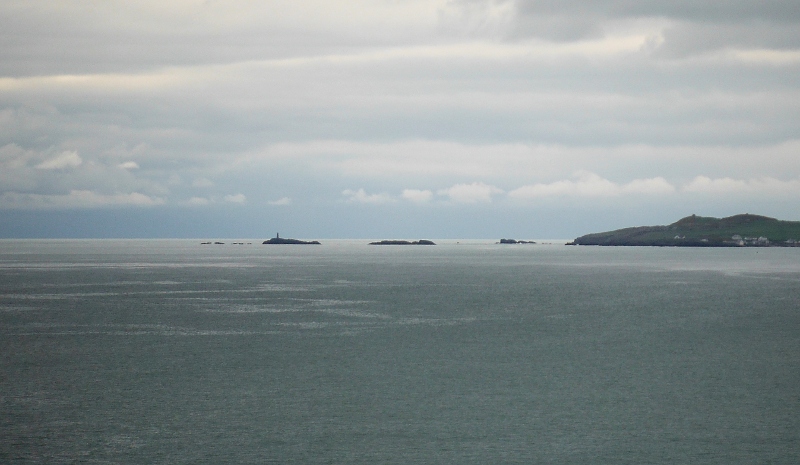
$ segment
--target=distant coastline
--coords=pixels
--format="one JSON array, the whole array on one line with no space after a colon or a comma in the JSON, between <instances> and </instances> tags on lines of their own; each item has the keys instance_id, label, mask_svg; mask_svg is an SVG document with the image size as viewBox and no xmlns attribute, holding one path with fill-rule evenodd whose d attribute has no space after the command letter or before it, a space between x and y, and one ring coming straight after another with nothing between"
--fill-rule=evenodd
<instances>
[{"instance_id":1,"label":"distant coastline","mask_svg":"<svg viewBox=\"0 0 800 465\"><path fill-rule=\"evenodd\" d=\"M723 218L704 217L692 215L666 226L651 226L633 227L581 236L566 245L635 246L707 247L800 247L800 221L784 221L764 216L749 214L741 214Z\"/></svg>"}]
</instances>

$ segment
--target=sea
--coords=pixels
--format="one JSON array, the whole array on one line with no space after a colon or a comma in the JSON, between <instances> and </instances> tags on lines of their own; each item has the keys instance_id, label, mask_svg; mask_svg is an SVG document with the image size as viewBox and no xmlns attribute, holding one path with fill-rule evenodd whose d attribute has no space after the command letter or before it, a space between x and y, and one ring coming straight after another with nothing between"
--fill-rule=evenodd
<instances>
[{"instance_id":1,"label":"sea","mask_svg":"<svg viewBox=\"0 0 800 465\"><path fill-rule=\"evenodd\" d=\"M565 246L563 241L503 246L492 240L437 240L437 246L369 246L367 240L328 240L319 245L262 245L260 240L220 240L226 244L201 245L200 240L1 240L0 245L0 463L95 464L506 464L800 464L800 248L677 248Z\"/></svg>"}]
</instances>

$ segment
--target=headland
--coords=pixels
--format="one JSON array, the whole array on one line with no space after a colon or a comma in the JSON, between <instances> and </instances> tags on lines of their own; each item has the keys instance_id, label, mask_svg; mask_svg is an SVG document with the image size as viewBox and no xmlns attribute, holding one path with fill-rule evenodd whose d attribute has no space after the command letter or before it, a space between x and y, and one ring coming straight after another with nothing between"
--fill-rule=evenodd
<instances>
[{"instance_id":1,"label":"headland","mask_svg":"<svg viewBox=\"0 0 800 465\"><path fill-rule=\"evenodd\" d=\"M666 226L649 226L633 227L598 233L588 234L577 238L566 245L636 246L710 247L800 247L800 221L785 221L763 216L746 213L723 218L705 217L694 215L688 216Z\"/></svg>"}]
</instances>

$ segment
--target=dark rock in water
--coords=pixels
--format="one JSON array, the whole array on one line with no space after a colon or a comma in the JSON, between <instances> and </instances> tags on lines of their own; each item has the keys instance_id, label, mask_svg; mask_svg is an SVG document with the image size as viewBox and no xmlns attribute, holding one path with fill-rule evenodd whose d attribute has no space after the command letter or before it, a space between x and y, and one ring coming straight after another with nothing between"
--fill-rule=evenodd
<instances>
[{"instance_id":1,"label":"dark rock in water","mask_svg":"<svg viewBox=\"0 0 800 465\"><path fill-rule=\"evenodd\" d=\"M522 240L518 241L514 239L501 239L499 243L502 244L534 244L537 242L533 241L528 241Z\"/></svg>"},{"instance_id":2,"label":"dark rock in water","mask_svg":"<svg viewBox=\"0 0 800 465\"><path fill-rule=\"evenodd\" d=\"M288 244L293 245L318 245L322 244L318 241L304 241L296 239L289 238L285 238L275 237L277 238L272 238L261 243L264 244L275 244L284 245Z\"/></svg>"},{"instance_id":3,"label":"dark rock in water","mask_svg":"<svg viewBox=\"0 0 800 465\"><path fill-rule=\"evenodd\" d=\"M216 245L224 245L224 242L221 242L217 241L213 243Z\"/></svg>"},{"instance_id":4,"label":"dark rock in water","mask_svg":"<svg viewBox=\"0 0 800 465\"><path fill-rule=\"evenodd\" d=\"M261 243L266 244L291 245L320 245L320 241L305 241L296 239L288 238L281 238L278 232L275 238L272 238Z\"/></svg>"},{"instance_id":5,"label":"dark rock in water","mask_svg":"<svg viewBox=\"0 0 800 465\"><path fill-rule=\"evenodd\" d=\"M429 240L408 241L402 240L381 240L383 241L373 242L369 243L369 245L436 245L435 243Z\"/></svg>"},{"instance_id":6,"label":"dark rock in water","mask_svg":"<svg viewBox=\"0 0 800 465\"><path fill-rule=\"evenodd\" d=\"M213 244L209 241L207 242L201 242L201 245L208 245Z\"/></svg>"}]
</instances>

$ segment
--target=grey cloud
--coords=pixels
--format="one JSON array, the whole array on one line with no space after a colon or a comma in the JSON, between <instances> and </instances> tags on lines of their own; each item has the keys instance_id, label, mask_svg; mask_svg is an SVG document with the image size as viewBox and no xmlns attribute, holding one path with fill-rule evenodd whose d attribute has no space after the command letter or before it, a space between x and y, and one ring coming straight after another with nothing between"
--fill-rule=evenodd
<instances>
[{"instance_id":1,"label":"grey cloud","mask_svg":"<svg viewBox=\"0 0 800 465\"><path fill-rule=\"evenodd\" d=\"M192 187L201 188L209 188L214 186L214 182L206 178L201 177L192 181Z\"/></svg>"},{"instance_id":2,"label":"grey cloud","mask_svg":"<svg viewBox=\"0 0 800 465\"><path fill-rule=\"evenodd\" d=\"M422 43L430 38L426 26L403 20L403 16L387 17L380 3L344 3L307 0L303 2L175 2L140 1L133 3L109 0L101 3L86 1L56 2L37 8L22 0L9 0L4 3L0 23L0 75L9 76L98 73L130 73L176 66L189 66L340 53L402 43Z\"/></svg>"},{"instance_id":3,"label":"grey cloud","mask_svg":"<svg viewBox=\"0 0 800 465\"><path fill-rule=\"evenodd\" d=\"M0 192L4 200L0 208L37 208L41 207L63 208L79 206L81 201L85 201L88 207L120 204L155 205L164 203L163 196L169 193L168 189L153 180L133 174L129 168L106 164L91 157L83 158L75 151L57 151L51 148L42 152L23 148L13 143L0 148Z\"/></svg>"},{"instance_id":4,"label":"grey cloud","mask_svg":"<svg viewBox=\"0 0 800 465\"><path fill-rule=\"evenodd\" d=\"M580 171L575 174L574 179L535 184L520 187L509 192L509 197L517 199L533 199L556 196L601 197L613 197L623 195L660 195L669 194L675 192L675 187L662 177L633 180L624 184L615 183L596 174L586 171Z\"/></svg>"},{"instance_id":5,"label":"grey cloud","mask_svg":"<svg viewBox=\"0 0 800 465\"><path fill-rule=\"evenodd\" d=\"M769 70L732 63L700 63L665 67L647 60L647 55L634 53L593 62L580 58L533 59L525 55L512 59L460 56L449 58L419 56L312 62L287 66L270 63L204 68L173 74L167 71L148 77L102 76L84 86L66 87L56 83L4 91L0 97L6 108L9 131L0 134L0 143L16 143L40 149L76 136L91 141L95 148L79 147L82 155L98 149L118 157L117 163L133 159L144 169L203 164L203 159L246 151L274 140L343 139L405 139L410 138L483 141L538 140L547 143L703 143L778 142L798 132L796 92L785 84L795 77L798 65ZM48 101L48 106L29 107L36 99ZM172 85L149 87L151 82L172 81ZM123 154L141 146L136 157ZM768 103L769 112L759 109Z\"/></svg>"},{"instance_id":6,"label":"grey cloud","mask_svg":"<svg viewBox=\"0 0 800 465\"><path fill-rule=\"evenodd\" d=\"M612 186L607 192L667 192L672 185L685 206L724 206L725 188L770 186L759 200L766 210L782 203L800 175L797 136L800 132L800 37L796 12L782 13L790 4L611 2L426 2L319 2L196 3L154 2L49 3L6 2L0 20L0 195L16 208L45 204L52 208L135 206L151 208L189 208L198 218L206 211L246 211L260 222L261 208L283 221L327 215L333 221L381 221L401 211L410 213L397 222L413 222L416 214L459 210L486 213L495 208L521 208L505 219L529 215L531 207L576 212L576 201L542 193ZM658 196L617 195L624 211L650 212L659 203ZM521 206L502 200L525 185L538 201ZM598 179L571 178L576 169L595 173ZM590 196L581 199L603 209L603 201ZM381 209L358 206L380 202ZM377 219L376 210L391 212ZM453 224L469 224L453 216Z\"/></svg>"},{"instance_id":7,"label":"grey cloud","mask_svg":"<svg viewBox=\"0 0 800 465\"><path fill-rule=\"evenodd\" d=\"M81 165L83 161L81 157L74 151L65 151L54 157L44 161L36 165L34 168L46 170L60 170L77 167Z\"/></svg>"},{"instance_id":8,"label":"grey cloud","mask_svg":"<svg viewBox=\"0 0 800 465\"><path fill-rule=\"evenodd\" d=\"M223 199L227 202L234 203L243 203L247 201L247 199L245 195L240 193L238 194L233 194L225 195Z\"/></svg>"},{"instance_id":9,"label":"grey cloud","mask_svg":"<svg viewBox=\"0 0 800 465\"><path fill-rule=\"evenodd\" d=\"M270 205L275 206L286 206L291 204L292 202L291 198L287 197L280 197L282 198L266 202Z\"/></svg>"},{"instance_id":10,"label":"grey cloud","mask_svg":"<svg viewBox=\"0 0 800 465\"><path fill-rule=\"evenodd\" d=\"M666 28L663 33L664 41L656 51L656 56L668 58L688 56L713 50L737 48L756 48L795 49L800 48L800 36L797 32L800 24L796 23L776 23L761 21L757 22L715 23L707 24L692 22L685 22Z\"/></svg>"},{"instance_id":11,"label":"grey cloud","mask_svg":"<svg viewBox=\"0 0 800 465\"><path fill-rule=\"evenodd\" d=\"M503 193L503 190L495 186L479 182L474 182L470 183L460 183L445 189L437 190L438 195L445 196L451 201L457 203L470 204L487 203L491 203L494 196Z\"/></svg>"},{"instance_id":12,"label":"grey cloud","mask_svg":"<svg viewBox=\"0 0 800 465\"><path fill-rule=\"evenodd\" d=\"M135 169L139 169L139 165L135 162L133 161L127 161L116 165L120 168L130 170Z\"/></svg>"},{"instance_id":13,"label":"grey cloud","mask_svg":"<svg viewBox=\"0 0 800 465\"><path fill-rule=\"evenodd\" d=\"M714 179L702 175L696 177L690 182L683 186L683 191L693 193L719 193L727 195L735 194L746 195L760 195L773 197L777 195L782 195L791 197L795 197L800 190L800 178L795 179L783 180L767 177L744 179L735 179L728 177Z\"/></svg>"},{"instance_id":14,"label":"grey cloud","mask_svg":"<svg viewBox=\"0 0 800 465\"><path fill-rule=\"evenodd\" d=\"M401 197L406 200L415 203L426 203L430 201L433 197L433 193L431 190L411 189L404 189L402 192Z\"/></svg>"},{"instance_id":15,"label":"grey cloud","mask_svg":"<svg viewBox=\"0 0 800 465\"><path fill-rule=\"evenodd\" d=\"M781 0L757 2L746 0L714 0L704 1L682 0L664 1L652 0L513 0L517 10L523 15L532 15L541 14L548 15L563 14L607 18L654 17L663 17L683 20L708 22L725 21L750 21L754 19L760 19L778 22L793 22L800 21L800 10L794 0Z\"/></svg>"},{"instance_id":16,"label":"grey cloud","mask_svg":"<svg viewBox=\"0 0 800 465\"><path fill-rule=\"evenodd\" d=\"M362 187L357 190L349 189L342 190L342 194L346 199L347 202L378 205L382 204L391 203L396 201L393 197L386 193L369 194Z\"/></svg>"},{"instance_id":17,"label":"grey cloud","mask_svg":"<svg viewBox=\"0 0 800 465\"><path fill-rule=\"evenodd\" d=\"M524 14L517 17L509 31L509 37L516 38L536 37L556 41L575 41L602 37L604 33L601 22L596 18L578 15L572 15L558 14L542 16L530 14Z\"/></svg>"},{"instance_id":18,"label":"grey cloud","mask_svg":"<svg viewBox=\"0 0 800 465\"><path fill-rule=\"evenodd\" d=\"M800 44L800 36L796 33L800 26L800 9L794 0L759 2L740 0L696 2L687 0L673 1L610 0L601 1L581 0L566 1L551 0L463 0L451 2L451 9L460 9L464 18L462 28L469 28L470 16L480 16L492 8L507 11L502 21L498 21L493 36L516 39L533 37L553 41L571 41L593 39L612 33L621 26L629 28L642 19L658 19L662 21L663 42L659 47L659 57L685 56L710 50L733 47L762 47L797 48Z\"/></svg>"},{"instance_id":19,"label":"grey cloud","mask_svg":"<svg viewBox=\"0 0 800 465\"><path fill-rule=\"evenodd\" d=\"M125 194L102 194L89 190L72 190L64 194L39 194L8 192L0 192L0 210L14 210L18 209L31 210L55 210L129 206L150 207L164 204L164 199L152 197L136 192Z\"/></svg>"}]
</instances>

